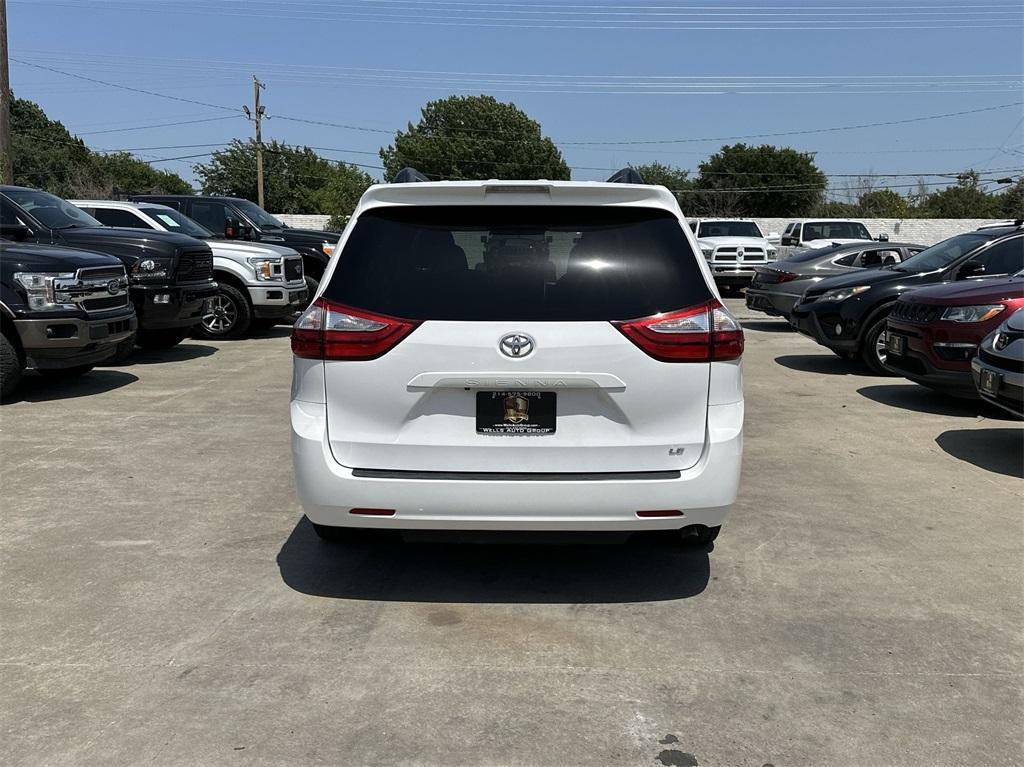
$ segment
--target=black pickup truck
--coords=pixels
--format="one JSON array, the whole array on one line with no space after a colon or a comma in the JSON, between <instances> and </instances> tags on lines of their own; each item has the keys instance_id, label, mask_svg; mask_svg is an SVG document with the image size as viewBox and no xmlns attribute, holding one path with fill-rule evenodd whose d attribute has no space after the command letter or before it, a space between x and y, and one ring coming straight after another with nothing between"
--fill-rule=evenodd
<instances>
[{"instance_id":1,"label":"black pickup truck","mask_svg":"<svg viewBox=\"0 0 1024 767\"><path fill-rule=\"evenodd\" d=\"M40 190L11 186L0 186L0 237L13 241L81 248L114 256L125 266L129 281L129 294L138 318L137 342L141 347L162 348L173 346L183 340L200 320L207 300L217 294L217 285L213 278L212 251L207 243L184 235L155 231L106 227L83 211L60 198ZM130 350L132 341L126 340L117 355L120 359Z\"/></svg>"},{"instance_id":2,"label":"black pickup truck","mask_svg":"<svg viewBox=\"0 0 1024 767\"><path fill-rule=\"evenodd\" d=\"M134 201L159 203L173 207L210 230L231 239L239 239L270 243L292 248L302 256L309 301L313 298L338 240L338 235L322 231L291 228L254 203L246 199L221 196L164 195L137 195L129 198Z\"/></svg>"},{"instance_id":3,"label":"black pickup truck","mask_svg":"<svg viewBox=\"0 0 1024 767\"><path fill-rule=\"evenodd\" d=\"M14 243L0 239L0 398L7 398L18 385L25 368L33 368L47 376L79 376L114 355L119 343L130 337L136 330L136 316L128 294L128 281L122 261L110 256L71 248Z\"/></svg>"}]
</instances>

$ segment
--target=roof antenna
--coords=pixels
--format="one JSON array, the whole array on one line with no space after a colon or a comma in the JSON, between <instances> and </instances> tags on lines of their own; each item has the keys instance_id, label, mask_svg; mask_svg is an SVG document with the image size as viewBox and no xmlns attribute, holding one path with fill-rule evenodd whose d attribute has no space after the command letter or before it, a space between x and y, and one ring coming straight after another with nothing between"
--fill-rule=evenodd
<instances>
[{"instance_id":1,"label":"roof antenna","mask_svg":"<svg viewBox=\"0 0 1024 767\"><path fill-rule=\"evenodd\" d=\"M644 184L646 183L641 174L635 168L627 167L615 172L611 177L607 179L607 183L638 184Z\"/></svg>"},{"instance_id":2,"label":"roof antenna","mask_svg":"<svg viewBox=\"0 0 1024 767\"><path fill-rule=\"evenodd\" d=\"M430 180L426 175L411 167L406 167L399 171L392 180L391 183L408 183L429 182Z\"/></svg>"}]
</instances>

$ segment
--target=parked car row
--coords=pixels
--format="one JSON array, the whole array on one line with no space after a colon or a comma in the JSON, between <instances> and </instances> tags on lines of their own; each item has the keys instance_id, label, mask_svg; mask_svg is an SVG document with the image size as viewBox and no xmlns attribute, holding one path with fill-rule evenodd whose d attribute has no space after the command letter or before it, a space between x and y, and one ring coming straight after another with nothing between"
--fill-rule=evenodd
<instances>
[{"instance_id":1,"label":"parked car row","mask_svg":"<svg viewBox=\"0 0 1024 767\"><path fill-rule=\"evenodd\" d=\"M268 326L305 308L315 279L306 278L306 259L327 259L333 249L324 233L288 229L250 202L231 198L195 198L207 207L176 197L174 206L145 201L65 200L38 189L0 185L0 321L0 397L10 396L27 367L46 375L78 376L100 363L114 364L125 361L135 348L169 348L191 334L214 339L235 339L262 325ZM183 208L208 216L215 209L223 211L223 225L213 231L185 215ZM278 236L255 235L254 219L265 229L281 226ZM304 253L286 245L288 241L303 242Z\"/></svg>"},{"instance_id":2,"label":"parked car row","mask_svg":"<svg viewBox=\"0 0 1024 767\"><path fill-rule=\"evenodd\" d=\"M818 251L823 255L852 244L851 248L840 254L854 259L861 254L857 247L876 242L889 243L888 235L884 234L873 240L866 226L861 222L843 219L819 219L790 222L782 235L772 231L766 236L752 219L716 218L712 219L690 219L688 223L717 284L722 291L730 292L749 286L755 279L759 267L772 263L780 256L780 245L784 251L782 256L787 262L798 256L824 264L831 263L833 259L817 259ZM898 260L907 255L899 250L907 246L894 244L886 248L877 248L880 258Z\"/></svg>"},{"instance_id":3,"label":"parked car row","mask_svg":"<svg viewBox=\"0 0 1024 767\"><path fill-rule=\"evenodd\" d=\"M747 308L787 318L793 327L840 356L862 361L874 374L898 375L954 396L989 399L1019 415L1024 414L1023 344L1015 334L1023 318L1014 316L1024 305L1024 221L959 234L930 247L899 243L869 246L864 242L809 251L758 269L746 297Z\"/></svg>"}]
</instances>

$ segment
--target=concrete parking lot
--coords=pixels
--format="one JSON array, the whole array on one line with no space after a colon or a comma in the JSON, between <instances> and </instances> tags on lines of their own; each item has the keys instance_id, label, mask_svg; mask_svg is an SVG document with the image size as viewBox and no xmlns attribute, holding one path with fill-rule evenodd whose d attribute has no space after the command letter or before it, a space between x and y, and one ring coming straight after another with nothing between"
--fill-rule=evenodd
<instances>
[{"instance_id":1,"label":"concrete parking lot","mask_svg":"<svg viewBox=\"0 0 1024 767\"><path fill-rule=\"evenodd\" d=\"M20 400L0 408L2 491L0 523L0 763L7 765L750 765L1010 765L1023 763L1024 497L1022 425L996 412L944 398L901 379L874 379L774 321L746 314L738 299L728 301L747 323L745 466L739 501L712 552L641 540L626 545L540 546L375 543L323 545L303 519L292 486L287 411L290 365L286 328L256 339L218 344L192 341L66 385L29 379Z\"/></svg>"}]
</instances>

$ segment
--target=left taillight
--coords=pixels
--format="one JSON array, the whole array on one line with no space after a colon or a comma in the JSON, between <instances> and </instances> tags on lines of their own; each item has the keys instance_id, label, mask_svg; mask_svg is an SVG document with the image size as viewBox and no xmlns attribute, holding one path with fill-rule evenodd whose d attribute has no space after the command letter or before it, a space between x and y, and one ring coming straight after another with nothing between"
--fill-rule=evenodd
<instances>
[{"instance_id":1,"label":"left taillight","mask_svg":"<svg viewBox=\"0 0 1024 767\"><path fill-rule=\"evenodd\" d=\"M338 304L319 298L309 306L294 324L291 340L292 351L295 356L310 359L359 361L379 358L392 349L418 326L417 322L382 315Z\"/></svg>"},{"instance_id":2,"label":"left taillight","mask_svg":"<svg viewBox=\"0 0 1024 767\"><path fill-rule=\"evenodd\" d=\"M664 362L702 362L735 360L741 357L744 346L742 326L716 298L706 303L673 312L631 321L613 323L624 335L649 356Z\"/></svg>"}]
</instances>

